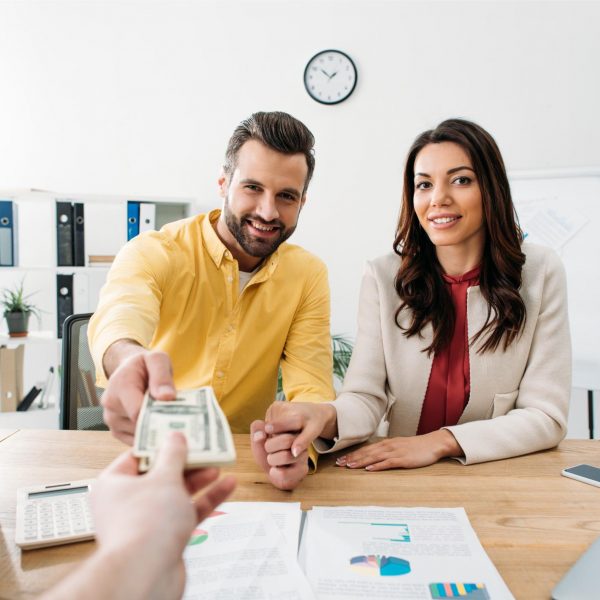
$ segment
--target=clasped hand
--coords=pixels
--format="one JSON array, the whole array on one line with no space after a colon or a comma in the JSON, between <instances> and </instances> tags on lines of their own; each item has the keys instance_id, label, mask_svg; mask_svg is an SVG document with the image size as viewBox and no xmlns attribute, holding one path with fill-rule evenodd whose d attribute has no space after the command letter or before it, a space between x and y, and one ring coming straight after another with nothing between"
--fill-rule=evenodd
<instances>
[{"instance_id":1,"label":"clasped hand","mask_svg":"<svg viewBox=\"0 0 600 600\"><path fill-rule=\"evenodd\" d=\"M309 467L308 449L311 443L335 422L336 414L335 408L330 404L320 404L278 401L272 404L267 411L264 421L254 421L251 425L251 442L253 454L256 461L266 472L274 486L284 490L293 490L308 473Z\"/></svg>"}]
</instances>

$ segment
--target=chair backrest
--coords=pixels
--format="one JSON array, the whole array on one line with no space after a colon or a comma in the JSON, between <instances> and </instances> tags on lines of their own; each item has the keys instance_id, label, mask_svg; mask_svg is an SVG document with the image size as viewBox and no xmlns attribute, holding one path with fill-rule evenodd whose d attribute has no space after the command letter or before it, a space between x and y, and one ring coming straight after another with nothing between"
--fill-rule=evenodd
<instances>
[{"instance_id":1,"label":"chair backrest","mask_svg":"<svg viewBox=\"0 0 600 600\"><path fill-rule=\"evenodd\" d=\"M88 345L87 338L87 329L91 313L70 315L64 322L63 326L62 369L60 423L61 429L100 430L108 429L103 420L100 400L103 390L95 386L95 369Z\"/></svg>"}]
</instances>

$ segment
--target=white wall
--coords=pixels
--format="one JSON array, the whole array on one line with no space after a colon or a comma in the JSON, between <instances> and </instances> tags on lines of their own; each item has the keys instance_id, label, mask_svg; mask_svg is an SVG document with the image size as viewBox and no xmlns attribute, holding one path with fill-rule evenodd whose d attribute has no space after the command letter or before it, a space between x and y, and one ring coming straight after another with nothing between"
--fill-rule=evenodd
<instances>
[{"instance_id":1,"label":"white wall","mask_svg":"<svg viewBox=\"0 0 600 600\"><path fill-rule=\"evenodd\" d=\"M317 137L317 169L306 209L294 240L321 255L330 267L333 292L333 331L354 333L358 285L364 261L390 249L400 195L401 172L405 151L417 133L449 116L464 116L480 122L496 136L510 169L524 169L600 165L600 86L598 76L600 2L491 2L271 1L155 2L146 0L123 2L91 1L3 2L0 7L0 187L34 187L73 192L198 196L206 207L217 203L216 179L227 139L237 122L255 110L284 109L305 121ZM339 106L327 107L310 100L302 86L304 64L317 50L331 47L343 49L353 57L360 71L354 96Z\"/></svg>"},{"instance_id":2,"label":"white wall","mask_svg":"<svg viewBox=\"0 0 600 600\"><path fill-rule=\"evenodd\" d=\"M390 250L398 209L404 154L417 133L452 115L475 119L495 135L510 170L600 165L599 2L534 2L281 1L154 2L66 1L27 2L0 2L0 187L40 187L65 192L200 197L202 207L217 205L216 180L226 141L237 122L255 110L286 110L303 120L317 137L317 169L307 205L294 240L319 254L329 264L332 286L332 331L354 334L359 282L365 260ZM358 85L351 99L331 108L312 101L302 87L303 66L315 51L336 47L350 53L358 67Z\"/></svg>"}]
</instances>

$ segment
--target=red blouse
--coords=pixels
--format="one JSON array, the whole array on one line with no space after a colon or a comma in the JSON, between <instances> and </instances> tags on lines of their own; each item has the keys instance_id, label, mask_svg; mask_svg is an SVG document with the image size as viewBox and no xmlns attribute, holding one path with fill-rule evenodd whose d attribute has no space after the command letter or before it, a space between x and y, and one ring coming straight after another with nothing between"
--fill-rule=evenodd
<instances>
[{"instance_id":1,"label":"red blouse","mask_svg":"<svg viewBox=\"0 0 600 600\"><path fill-rule=\"evenodd\" d=\"M457 423L468 402L470 393L470 381L467 318L467 288L479 284L480 266L460 276L443 275L451 296L455 312L455 321L454 330L450 343L442 350L435 354L418 428L417 435L425 434Z\"/></svg>"}]
</instances>

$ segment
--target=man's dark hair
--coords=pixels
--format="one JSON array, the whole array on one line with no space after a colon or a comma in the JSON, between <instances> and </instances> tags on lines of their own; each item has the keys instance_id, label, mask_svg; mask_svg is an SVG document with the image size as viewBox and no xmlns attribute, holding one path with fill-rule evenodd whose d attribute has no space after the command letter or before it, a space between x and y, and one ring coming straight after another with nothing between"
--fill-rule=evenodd
<instances>
[{"instance_id":1,"label":"man's dark hair","mask_svg":"<svg viewBox=\"0 0 600 600\"><path fill-rule=\"evenodd\" d=\"M287 113L281 112L256 112L240 123L229 140L225 156L224 171L227 176L231 175L236 167L238 153L243 144L250 140L256 140L276 151L288 155L302 153L305 157L308 169L303 192L305 192L311 179L315 167L314 148L314 136L304 124Z\"/></svg>"}]
</instances>

